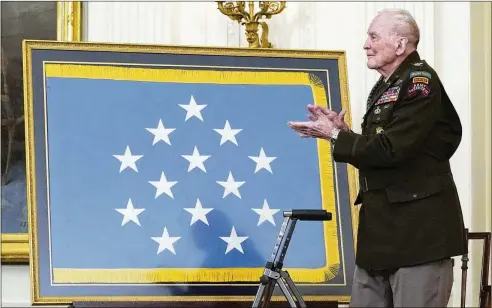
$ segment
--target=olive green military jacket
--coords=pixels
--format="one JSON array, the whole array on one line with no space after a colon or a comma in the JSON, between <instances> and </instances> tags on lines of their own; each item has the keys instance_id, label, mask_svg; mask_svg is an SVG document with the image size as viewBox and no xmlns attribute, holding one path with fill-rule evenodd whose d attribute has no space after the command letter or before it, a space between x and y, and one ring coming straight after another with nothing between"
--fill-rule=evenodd
<instances>
[{"instance_id":1,"label":"olive green military jacket","mask_svg":"<svg viewBox=\"0 0 492 308\"><path fill-rule=\"evenodd\" d=\"M347 130L340 132L334 144L333 153L334 161L354 165L359 171L359 194L355 203L361 204L358 231L356 264L367 269L391 269L418 264L466 253L463 218L459 198L450 167L449 160L457 149L462 137L462 129L460 119L437 74L415 51L406 59L386 81L381 77L368 99L368 107L362 123L362 135Z\"/></svg>"}]
</instances>

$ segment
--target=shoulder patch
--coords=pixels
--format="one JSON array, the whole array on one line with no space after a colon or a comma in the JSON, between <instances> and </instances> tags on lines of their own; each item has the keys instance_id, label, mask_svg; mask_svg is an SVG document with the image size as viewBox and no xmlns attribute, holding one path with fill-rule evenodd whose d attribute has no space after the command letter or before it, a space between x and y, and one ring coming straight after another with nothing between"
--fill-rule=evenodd
<instances>
[{"instance_id":1,"label":"shoulder patch","mask_svg":"<svg viewBox=\"0 0 492 308\"><path fill-rule=\"evenodd\" d=\"M421 76L426 77L429 79L431 79L431 74L429 72L423 71L415 71L410 73L410 78Z\"/></svg>"},{"instance_id":2,"label":"shoulder patch","mask_svg":"<svg viewBox=\"0 0 492 308\"><path fill-rule=\"evenodd\" d=\"M411 81L407 91L407 95L411 97L416 95L419 93L423 95L424 96L428 96L430 93L430 89L429 84L432 77L430 73L426 71L415 71L410 73L410 75Z\"/></svg>"},{"instance_id":3,"label":"shoulder patch","mask_svg":"<svg viewBox=\"0 0 492 308\"><path fill-rule=\"evenodd\" d=\"M415 95L418 93L420 93L425 96L428 96L430 92L430 89L428 85L424 83L411 83L409 87L407 92L410 97Z\"/></svg>"},{"instance_id":4,"label":"shoulder patch","mask_svg":"<svg viewBox=\"0 0 492 308\"><path fill-rule=\"evenodd\" d=\"M412 82L413 83L422 83L427 84L429 83L429 79L426 77L413 77Z\"/></svg>"},{"instance_id":5,"label":"shoulder patch","mask_svg":"<svg viewBox=\"0 0 492 308\"><path fill-rule=\"evenodd\" d=\"M390 102L397 101L399 94L400 90L400 86L395 86L388 89L388 90L384 92L375 104L376 105L377 105Z\"/></svg>"}]
</instances>

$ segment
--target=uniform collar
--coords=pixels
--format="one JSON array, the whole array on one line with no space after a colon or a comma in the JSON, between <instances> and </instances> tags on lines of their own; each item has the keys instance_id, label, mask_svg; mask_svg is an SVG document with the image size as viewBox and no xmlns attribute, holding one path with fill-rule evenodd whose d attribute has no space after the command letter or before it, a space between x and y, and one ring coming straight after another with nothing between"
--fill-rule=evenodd
<instances>
[{"instance_id":1,"label":"uniform collar","mask_svg":"<svg viewBox=\"0 0 492 308\"><path fill-rule=\"evenodd\" d=\"M383 80L388 84L389 84L393 83L396 79L400 77L400 76L408 67L414 63L420 62L421 60L420 56L416 50L415 50L405 58L402 62L395 70L395 71L386 78Z\"/></svg>"}]
</instances>

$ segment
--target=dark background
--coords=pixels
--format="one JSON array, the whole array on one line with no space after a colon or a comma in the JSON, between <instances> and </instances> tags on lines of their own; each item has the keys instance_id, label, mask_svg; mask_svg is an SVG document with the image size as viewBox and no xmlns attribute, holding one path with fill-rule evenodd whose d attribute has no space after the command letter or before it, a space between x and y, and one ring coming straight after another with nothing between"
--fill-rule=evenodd
<instances>
[{"instance_id":1,"label":"dark background","mask_svg":"<svg viewBox=\"0 0 492 308\"><path fill-rule=\"evenodd\" d=\"M41 2L7 1L9 2L1 2L1 68L2 72L1 81L1 134L2 218L2 233L27 233L27 214L25 190L25 143L23 115L24 115L22 48L22 40L30 39L57 40L57 5L55 1Z\"/></svg>"}]
</instances>

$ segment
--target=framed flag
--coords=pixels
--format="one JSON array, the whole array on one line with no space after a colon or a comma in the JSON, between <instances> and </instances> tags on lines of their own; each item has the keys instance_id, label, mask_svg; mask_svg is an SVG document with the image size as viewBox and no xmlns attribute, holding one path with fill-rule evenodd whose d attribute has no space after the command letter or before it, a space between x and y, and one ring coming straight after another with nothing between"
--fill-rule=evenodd
<instances>
[{"instance_id":1,"label":"framed flag","mask_svg":"<svg viewBox=\"0 0 492 308\"><path fill-rule=\"evenodd\" d=\"M254 298L265 264L273 249L285 212L294 209L322 209L332 213L332 221L298 221L283 265L307 300L330 299L348 301L353 273L357 213L352 205L356 194L355 171L349 166L332 162L330 142L298 137L288 126L286 122L305 118L308 104L315 104L338 111L349 109L345 52L79 43L44 41L24 41L25 100L27 133L29 228L34 303L70 303L76 301L129 300L156 301L249 301Z\"/></svg>"},{"instance_id":2,"label":"framed flag","mask_svg":"<svg viewBox=\"0 0 492 308\"><path fill-rule=\"evenodd\" d=\"M26 190L26 166L25 151L23 74L22 51L22 40L27 39L34 39L76 41L81 40L81 3L77 1L69 2L59 1L1 1L1 50L2 64L1 155L1 263L28 263L29 257Z\"/></svg>"}]
</instances>

